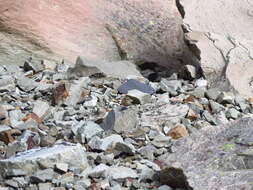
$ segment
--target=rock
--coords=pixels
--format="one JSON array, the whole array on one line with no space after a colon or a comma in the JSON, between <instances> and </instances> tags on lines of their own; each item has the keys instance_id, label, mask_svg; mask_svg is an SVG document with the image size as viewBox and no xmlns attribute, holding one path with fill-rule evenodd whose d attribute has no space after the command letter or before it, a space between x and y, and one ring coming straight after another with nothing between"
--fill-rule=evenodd
<instances>
[{"instance_id":1,"label":"rock","mask_svg":"<svg viewBox=\"0 0 253 190\"><path fill-rule=\"evenodd\" d=\"M218 112L222 111L226 109L220 104L218 104L218 103L211 100L208 102L210 102L210 106L212 111L212 113L220 113Z\"/></svg>"},{"instance_id":2,"label":"rock","mask_svg":"<svg viewBox=\"0 0 253 190\"><path fill-rule=\"evenodd\" d=\"M166 185L163 185L159 187L158 190L172 190L172 188Z\"/></svg>"},{"instance_id":3,"label":"rock","mask_svg":"<svg viewBox=\"0 0 253 190\"><path fill-rule=\"evenodd\" d=\"M234 96L231 92L229 93L224 92L220 93L220 94L217 99L217 102L223 104L228 104L226 103L230 104L233 104L234 102L235 97Z\"/></svg>"},{"instance_id":4,"label":"rock","mask_svg":"<svg viewBox=\"0 0 253 190\"><path fill-rule=\"evenodd\" d=\"M150 85L142 83L138 81L133 79L129 79L118 88L118 91L123 94L128 94L129 91L133 90L137 90L141 92L149 94L153 94L155 91Z\"/></svg>"},{"instance_id":5,"label":"rock","mask_svg":"<svg viewBox=\"0 0 253 190\"><path fill-rule=\"evenodd\" d=\"M241 96L237 95L235 98L235 104L240 107L241 111L244 113L245 113L249 110L249 106L246 101L246 99Z\"/></svg>"},{"instance_id":6,"label":"rock","mask_svg":"<svg viewBox=\"0 0 253 190\"><path fill-rule=\"evenodd\" d=\"M169 147L171 144L171 138L167 136L161 135L157 135L151 143L156 147L160 148L165 147Z\"/></svg>"},{"instance_id":7,"label":"rock","mask_svg":"<svg viewBox=\"0 0 253 190\"><path fill-rule=\"evenodd\" d=\"M135 151L135 149L133 145L125 143L119 142L118 141L115 145L114 150L117 152L115 153L119 155L123 153L129 155L134 155Z\"/></svg>"},{"instance_id":8,"label":"rock","mask_svg":"<svg viewBox=\"0 0 253 190\"><path fill-rule=\"evenodd\" d=\"M23 76L19 76L17 79L17 86L22 90L26 92L29 92L33 90L38 86L34 80L33 82L33 80Z\"/></svg>"},{"instance_id":9,"label":"rock","mask_svg":"<svg viewBox=\"0 0 253 190\"><path fill-rule=\"evenodd\" d=\"M87 86L90 81L90 79L86 77L82 77L84 78L79 78L79 80L75 81L74 82L71 86L68 93L69 96L66 99L64 103L65 104L68 106L74 106L81 100L82 96L82 92L83 92L85 87L87 87Z\"/></svg>"},{"instance_id":10,"label":"rock","mask_svg":"<svg viewBox=\"0 0 253 190\"><path fill-rule=\"evenodd\" d=\"M45 64L44 66L43 61L39 62L36 62L31 59L30 60L26 60L23 67L24 71L33 71L34 74L42 71L45 69Z\"/></svg>"},{"instance_id":11,"label":"rock","mask_svg":"<svg viewBox=\"0 0 253 190\"><path fill-rule=\"evenodd\" d=\"M57 84L53 90L52 95L52 103L53 105L57 105L63 103L63 101L67 98L69 94L67 90L66 84L63 82L61 82Z\"/></svg>"},{"instance_id":12,"label":"rock","mask_svg":"<svg viewBox=\"0 0 253 190\"><path fill-rule=\"evenodd\" d=\"M207 80L203 79L199 79L195 81L195 86L198 87L207 87L208 83Z\"/></svg>"},{"instance_id":13,"label":"rock","mask_svg":"<svg viewBox=\"0 0 253 190\"><path fill-rule=\"evenodd\" d=\"M172 80L162 79L160 83L161 87L162 90L166 92L169 92L170 94L177 95L176 93L182 86L182 82L179 80Z\"/></svg>"},{"instance_id":14,"label":"rock","mask_svg":"<svg viewBox=\"0 0 253 190\"><path fill-rule=\"evenodd\" d=\"M34 101L33 113L35 113L38 117L43 119L48 113L50 109L50 107L49 103L44 101L38 100L35 103Z\"/></svg>"},{"instance_id":15,"label":"rock","mask_svg":"<svg viewBox=\"0 0 253 190\"><path fill-rule=\"evenodd\" d=\"M90 171L89 176L93 178L106 177L105 172L106 174L106 171L111 167L106 166L108 165L102 164L100 164L94 168Z\"/></svg>"},{"instance_id":16,"label":"rock","mask_svg":"<svg viewBox=\"0 0 253 190\"><path fill-rule=\"evenodd\" d=\"M184 73L184 76L189 79L191 80L196 78L197 76L197 71L195 66L191 65L186 65L185 64L184 69L186 73Z\"/></svg>"},{"instance_id":17,"label":"rock","mask_svg":"<svg viewBox=\"0 0 253 190\"><path fill-rule=\"evenodd\" d=\"M0 92L9 92L15 90L15 81L13 77L9 76L0 76Z\"/></svg>"},{"instance_id":18,"label":"rock","mask_svg":"<svg viewBox=\"0 0 253 190\"><path fill-rule=\"evenodd\" d=\"M98 150L107 151L109 149L113 149L111 148L115 147L116 143L121 142L119 143L123 143L123 139L122 138L120 135L112 135L110 136L109 136L103 139L101 139L97 137L96 136L91 139L88 144L89 145L91 149Z\"/></svg>"},{"instance_id":19,"label":"rock","mask_svg":"<svg viewBox=\"0 0 253 190\"><path fill-rule=\"evenodd\" d=\"M38 186L38 190L51 190L53 187L54 186L50 183L39 183Z\"/></svg>"},{"instance_id":20,"label":"rock","mask_svg":"<svg viewBox=\"0 0 253 190\"><path fill-rule=\"evenodd\" d=\"M215 119L208 111L204 111L202 115L202 116L205 120L211 124L216 125L217 124Z\"/></svg>"},{"instance_id":21,"label":"rock","mask_svg":"<svg viewBox=\"0 0 253 190\"><path fill-rule=\"evenodd\" d=\"M41 166L44 165L44 167L49 167L49 168L54 166L55 162L69 164L70 166L74 166L85 169L87 166L87 161L86 154L84 150L80 145L67 144L69 143L65 144L62 144L56 145L50 148L42 148L34 149L21 153L20 153L15 156L8 159L2 160L0 160L1 175L4 176L11 171L21 169L27 173L28 175L38 171ZM75 160L73 163L73 158L75 158Z\"/></svg>"},{"instance_id":22,"label":"rock","mask_svg":"<svg viewBox=\"0 0 253 190\"><path fill-rule=\"evenodd\" d=\"M48 168L48 169L41 170L36 172L36 173L31 176L31 182L34 183L41 183L50 182L54 179L55 175L55 174L52 168Z\"/></svg>"},{"instance_id":23,"label":"rock","mask_svg":"<svg viewBox=\"0 0 253 190\"><path fill-rule=\"evenodd\" d=\"M130 131L134 129L136 127L137 123L137 111L130 108L117 108L112 111L108 113L102 124L100 126L105 130L113 130L117 132L118 133Z\"/></svg>"},{"instance_id":24,"label":"rock","mask_svg":"<svg viewBox=\"0 0 253 190\"><path fill-rule=\"evenodd\" d=\"M0 123L8 117L8 114L4 108L0 105Z\"/></svg>"},{"instance_id":25,"label":"rock","mask_svg":"<svg viewBox=\"0 0 253 190\"><path fill-rule=\"evenodd\" d=\"M210 190L215 188L218 189L238 189L243 188L249 190L252 188L251 180L252 178L252 165L250 163L251 158L246 156L246 154L239 154L238 152L243 152L249 148L239 141L245 138L245 142L249 142L246 137L252 137L252 126L253 122L252 118L244 118L234 122L217 127L209 127L197 134L193 134L189 137L176 141L172 147L172 154L169 154L165 161L168 167L167 169L161 171L160 175L160 179L163 184L166 184L174 188L180 188L205 189ZM169 180L172 175L174 182ZM213 161L214 156L216 161L214 163ZM226 175L223 175L225 171Z\"/></svg>"},{"instance_id":26,"label":"rock","mask_svg":"<svg viewBox=\"0 0 253 190\"><path fill-rule=\"evenodd\" d=\"M133 104L143 104L150 103L151 101L151 95L146 93L140 92L142 91L134 90L130 90L129 92L128 90L127 98L128 96L131 100L132 99Z\"/></svg>"},{"instance_id":27,"label":"rock","mask_svg":"<svg viewBox=\"0 0 253 190\"><path fill-rule=\"evenodd\" d=\"M56 171L59 171L61 173L66 173L68 170L68 164L64 163L56 163L55 166Z\"/></svg>"},{"instance_id":28,"label":"rock","mask_svg":"<svg viewBox=\"0 0 253 190\"><path fill-rule=\"evenodd\" d=\"M80 143L84 143L90 141L92 138L93 137L100 134L104 131L99 125L91 121L85 122L81 121L78 125L73 128L72 127L72 131L76 136L76 137Z\"/></svg>"},{"instance_id":29,"label":"rock","mask_svg":"<svg viewBox=\"0 0 253 190\"><path fill-rule=\"evenodd\" d=\"M173 139L178 139L184 137L189 136L189 134L185 126L183 125L177 125L177 126L170 130L167 134L169 136Z\"/></svg>"},{"instance_id":30,"label":"rock","mask_svg":"<svg viewBox=\"0 0 253 190\"><path fill-rule=\"evenodd\" d=\"M216 101L218 97L220 94L220 93L219 89L215 88L211 88L207 90L205 94L206 94L206 97L212 100Z\"/></svg>"},{"instance_id":31,"label":"rock","mask_svg":"<svg viewBox=\"0 0 253 190\"><path fill-rule=\"evenodd\" d=\"M229 119L237 119L239 117L240 113L239 111L234 108L229 109L226 113L226 117Z\"/></svg>"},{"instance_id":32,"label":"rock","mask_svg":"<svg viewBox=\"0 0 253 190\"><path fill-rule=\"evenodd\" d=\"M133 170L129 168L123 167L111 167L106 171L106 175L108 179L111 179L116 181L120 181L124 180L128 178L133 178L133 179L138 177L137 173Z\"/></svg>"},{"instance_id":33,"label":"rock","mask_svg":"<svg viewBox=\"0 0 253 190\"><path fill-rule=\"evenodd\" d=\"M38 2L32 6L33 1L28 1L24 3L16 2L12 4L8 2L2 2L0 6L9 10L5 13L0 15L3 19L1 23L3 26L1 30L2 48L0 64L23 64L26 59L32 55L34 59L60 62L63 58L67 62L74 63L77 56L82 55L89 59L96 60L117 61L123 59L145 62L153 62L165 65L172 63L176 65L178 59L182 58L185 47L183 34L181 26L181 18L175 2L171 0L169 3L162 1L145 4L144 0L138 3L132 0L128 2L122 1L103 1L105 2L85 0L85 2L79 1L72 3L61 1L56 4L57 8L50 2ZM21 15L16 13L21 11L25 12ZM14 48L15 49L16 55L12 54ZM41 24L35 24L39 19ZM120 14L117 10L121 10ZM65 26L64 29L60 26ZM32 7L33 11L30 11Z\"/></svg>"},{"instance_id":34,"label":"rock","mask_svg":"<svg viewBox=\"0 0 253 190\"><path fill-rule=\"evenodd\" d=\"M116 61L112 62L100 61L95 61L89 60L83 57L78 57L76 63L75 67L73 69L69 69L68 72L70 76L74 76L83 77L91 76L95 74L99 74L101 73L110 76L116 77L123 78L123 79L130 75L138 76L140 77L141 75L134 64L135 63L133 63L129 61ZM114 69L112 70L110 65L114 65Z\"/></svg>"},{"instance_id":35,"label":"rock","mask_svg":"<svg viewBox=\"0 0 253 190\"><path fill-rule=\"evenodd\" d=\"M196 97L197 98L204 98L205 96L206 88L204 87L198 87L193 90L194 91L189 92L189 94Z\"/></svg>"}]
</instances>

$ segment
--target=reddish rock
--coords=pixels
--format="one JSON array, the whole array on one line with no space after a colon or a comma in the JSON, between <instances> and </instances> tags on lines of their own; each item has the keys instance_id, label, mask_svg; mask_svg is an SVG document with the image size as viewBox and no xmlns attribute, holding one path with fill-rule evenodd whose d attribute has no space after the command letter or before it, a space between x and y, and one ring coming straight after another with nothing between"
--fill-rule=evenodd
<instances>
[{"instance_id":1,"label":"reddish rock","mask_svg":"<svg viewBox=\"0 0 253 190\"><path fill-rule=\"evenodd\" d=\"M28 0L24 1L10 0L2 0L0 3L0 37L1 41L0 48L4 50L0 53L0 62L18 63L23 64L25 59L31 55L41 58L46 57L56 60L64 59L73 62L79 54L92 60L101 60L114 61L123 58L132 59L136 61L146 61L155 62L163 64L178 64L177 60L182 58L184 47L183 33L181 27L181 17L179 13L174 0L60 0L56 1L50 0ZM15 55L12 53L15 48Z\"/></svg>"},{"instance_id":2,"label":"reddish rock","mask_svg":"<svg viewBox=\"0 0 253 190\"><path fill-rule=\"evenodd\" d=\"M67 92L66 86L64 82L60 82L53 90L53 94L52 103L54 105L58 104L64 100L68 95L68 90Z\"/></svg>"},{"instance_id":3,"label":"reddish rock","mask_svg":"<svg viewBox=\"0 0 253 190\"><path fill-rule=\"evenodd\" d=\"M168 136L172 137L173 139L177 139L187 136L189 136L189 134L185 126L181 125L177 125L177 126L169 131L167 135Z\"/></svg>"}]
</instances>

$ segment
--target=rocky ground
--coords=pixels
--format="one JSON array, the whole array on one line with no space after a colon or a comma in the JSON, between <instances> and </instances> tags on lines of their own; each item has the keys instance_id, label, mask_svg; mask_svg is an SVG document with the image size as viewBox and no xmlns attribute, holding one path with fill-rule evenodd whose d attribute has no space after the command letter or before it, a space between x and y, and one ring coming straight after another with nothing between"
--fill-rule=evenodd
<instances>
[{"instance_id":1,"label":"rocky ground","mask_svg":"<svg viewBox=\"0 0 253 190\"><path fill-rule=\"evenodd\" d=\"M183 72L187 72L188 80L180 79L180 74L166 75L166 71L157 67L143 68L141 72L144 77L130 75L122 78L106 75L96 67L75 65L74 69L63 63L54 65L29 59L20 67L13 65L0 66L0 148L1 152L0 169L0 190L25 189L38 190L56 189L60 190L71 189L109 189L113 190L134 189L185 190L243 189L250 190L252 186L253 150L253 133L251 116L253 112L253 100L228 92L222 92L214 88L209 88L208 82L201 78L197 79L194 67L187 65ZM238 118L244 118L235 122Z\"/></svg>"}]
</instances>

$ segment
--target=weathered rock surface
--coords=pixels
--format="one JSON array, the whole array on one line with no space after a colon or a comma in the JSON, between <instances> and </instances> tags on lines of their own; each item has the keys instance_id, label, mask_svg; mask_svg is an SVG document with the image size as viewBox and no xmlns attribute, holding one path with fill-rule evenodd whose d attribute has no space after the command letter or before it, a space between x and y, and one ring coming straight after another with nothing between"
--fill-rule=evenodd
<instances>
[{"instance_id":1,"label":"weathered rock surface","mask_svg":"<svg viewBox=\"0 0 253 190\"><path fill-rule=\"evenodd\" d=\"M155 62L167 65L178 64L177 60L182 57L184 47L183 34L181 27L181 19L174 0L161 0L157 1L151 0L132 1L118 0L108 0L104 1L98 0L72 1L67 1L61 0L56 2L37 0L35 1L31 0L23 2L13 0L9 1L1 1L0 20L1 57L0 64L22 64L28 56L32 56L36 58L61 61L62 57L67 61L74 62L77 56L82 55L92 60L116 61L125 58L137 61L142 61Z\"/></svg>"},{"instance_id":2,"label":"weathered rock surface","mask_svg":"<svg viewBox=\"0 0 253 190\"><path fill-rule=\"evenodd\" d=\"M237 91L246 96L253 96L251 84L252 76L253 46L253 38L251 34L253 33L252 21L253 5L247 0L238 1L234 0L230 1L222 1L216 0L210 1L206 0L202 1L194 0L181 0L181 13L183 13L185 30L187 30L186 37L189 41L190 48L200 63L204 75L211 81L213 86L228 90L232 88Z\"/></svg>"},{"instance_id":3,"label":"weathered rock surface","mask_svg":"<svg viewBox=\"0 0 253 190\"><path fill-rule=\"evenodd\" d=\"M176 141L172 147L173 154L168 154L165 160L168 168L161 172L160 180L164 183L176 187L187 187L196 190L203 190L201 189L212 190L217 189L221 190L240 189L251 190L253 186L252 181L253 172L252 171L253 166L252 147L253 140L252 137L253 130L252 126L253 122L253 118L243 118L243 119L224 125L217 127L209 127L202 130L196 134L192 134L191 137ZM174 184L169 176L173 176L180 184Z\"/></svg>"}]
</instances>

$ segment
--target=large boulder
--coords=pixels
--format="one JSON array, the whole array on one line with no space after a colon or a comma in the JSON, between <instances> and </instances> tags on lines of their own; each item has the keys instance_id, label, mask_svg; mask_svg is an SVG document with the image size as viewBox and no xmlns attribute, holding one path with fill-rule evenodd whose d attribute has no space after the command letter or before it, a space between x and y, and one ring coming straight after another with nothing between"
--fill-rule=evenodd
<instances>
[{"instance_id":1,"label":"large boulder","mask_svg":"<svg viewBox=\"0 0 253 190\"><path fill-rule=\"evenodd\" d=\"M123 59L129 59L140 62L154 62L169 66L178 65L183 57L185 47L183 33L181 27L181 18L174 0L67 0L60 0L56 1L46 0L28 0L24 1L8 0L2 0L0 3L0 64L22 64L28 56L32 56L36 58L54 60L60 61L62 59L73 63L77 56L81 55L91 60L116 61Z\"/></svg>"},{"instance_id":2,"label":"large boulder","mask_svg":"<svg viewBox=\"0 0 253 190\"><path fill-rule=\"evenodd\" d=\"M181 187L196 190L238 190L236 189L252 190L253 186L253 147L252 149L253 141L253 118L243 118L243 119L221 126L215 127L211 126L203 129L201 132L193 134L189 137L174 142L174 143L171 149L172 153L164 155L164 162L166 163L167 167L160 172L160 181L173 187Z\"/></svg>"},{"instance_id":3,"label":"large boulder","mask_svg":"<svg viewBox=\"0 0 253 190\"><path fill-rule=\"evenodd\" d=\"M252 63L253 59L253 26L253 5L247 0L240 0L242 1L232 0L228 1L222 0L204 0L200 1L196 0L180 0L180 7L181 13L184 17L184 26L186 33L186 39L188 40L189 46L196 58L196 62L200 64L204 74L209 80L212 86L216 86L224 90L225 89L230 90L232 89L246 96L252 96L253 94L251 84L251 79L253 75Z\"/></svg>"}]
</instances>

